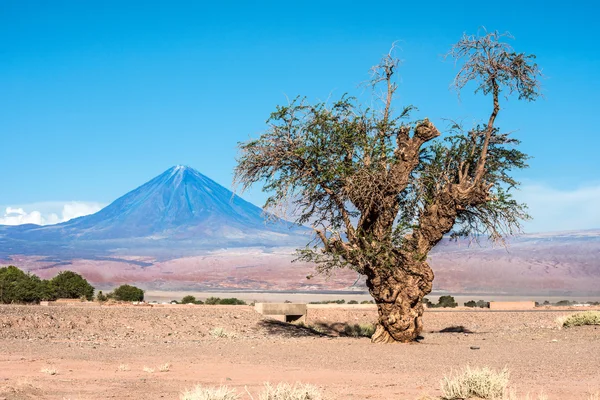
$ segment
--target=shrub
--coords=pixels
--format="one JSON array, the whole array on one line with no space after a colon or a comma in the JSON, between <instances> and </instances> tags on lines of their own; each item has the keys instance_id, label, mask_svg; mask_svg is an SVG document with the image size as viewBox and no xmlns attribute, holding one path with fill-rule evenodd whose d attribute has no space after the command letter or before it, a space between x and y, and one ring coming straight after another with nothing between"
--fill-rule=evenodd
<instances>
[{"instance_id":1,"label":"shrub","mask_svg":"<svg viewBox=\"0 0 600 400\"><path fill-rule=\"evenodd\" d=\"M242 300L235 298L226 298L222 299L217 297L210 297L205 300L204 304L211 305L246 305L246 302Z\"/></svg>"},{"instance_id":2,"label":"shrub","mask_svg":"<svg viewBox=\"0 0 600 400\"><path fill-rule=\"evenodd\" d=\"M112 292L110 296L116 300L121 301L144 301L144 291L134 286L129 285L125 284L120 286Z\"/></svg>"},{"instance_id":3,"label":"shrub","mask_svg":"<svg viewBox=\"0 0 600 400\"><path fill-rule=\"evenodd\" d=\"M184 391L180 396L180 400L236 400L241 397L236 393L235 389L231 389L226 386L221 386L218 388L203 387L200 385L198 385L192 389Z\"/></svg>"},{"instance_id":4,"label":"shrub","mask_svg":"<svg viewBox=\"0 0 600 400\"><path fill-rule=\"evenodd\" d=\"M569 306L575 303L568 300L562 300L555 303L555 306Z\"/></svg>"},{"instance_id":5,"label":"shrub","mask_svg":"<svg viewBox=\"0 0 600 400\"><path fill-rule=\"evenodd\" d=\"M358 304L358 301L354 300L350 300L347 304Z\"/></svg>"},{"instance_id":6,"label":"shrub","mask_svg":"<svg viewBox=\"0 0 600 400\"><path fill-rule=\"evenodd\" d=\"M234 333L226 331L224 328L218 327L210 331L210 335L214 337L221 338L227 338L232 339L230 338L235 338L236 336Z\"/></svg>"},{"instance_id":7,"label":"shrub","mask_svg":"<svg viewBox=\"0 0 600 400\"><path fill-rule=\"evenodd\" d=\"M108 297L105 295L104 295L102 291L99 291L96 296L96 301L100 302L104 302L108 300Z\"/></svg>"},{"instance_id":8,"label":"shrub","mask_svg":"<svg viewBox=\"0 0 600 400\"><path fill-rule=\"evenodd\" d=\"M191 295L186 295L188 296L184 296L181 301L181 304L195 304L196 302L197 301L195 297Z\"/></svg>"},{"instance_id":9,"label":"shrub","mask_svg":"<svg viewBox=\"0 0 600 400\"><path fill-rule=\"evenodd\" d=\"M93 299L94 292L94 288L89 284L87 280L77 273L70 271L62 271L49 281L49 286L56 298L75 299L80 298L84 298L90 301Z\"/></svg>"},{"instance_id":10,"label":"shrub","mask_svg":"<svg viewBox=\"0 0 600 400\"><path fill-rule=\"evenodd\" d=\"M567 327L579 326L586 325L600 325L600 311L587 311L583 312L577 313L567 317L562 320L562 326Z\"/></svg>"},{"instance_id":11,"label":"shrub","mask_svg":"<svg viewBox=\"0 0 600 400\"><path fill-rule=\"evenodd\" d=\"M26 273L14 266L0 268L0 303L10 304L11 303L39 303L40 300L50 300L54 298L50 289L47 281L43 281L35 275Z\"/></svg>"},{"instance_id":12,"label":"shrub","mask_svg":"<svg viewBox=\"0 0 600 400\"><path fill-rule=\"evenodd\" d=\"M322 400L323 396L320 390L315 386L308 384L297 383L293 385L286 383L280 383L273 387L270 383L265 383L265 388L259 395L259 400Z\"/></svg>"},{"instance_id":13,"label":"shrub","mask_svg":"<svg viewBox=\"0 0 600 400\"><path fill-rule=\"evenodd\" d=\"M344 334L348 336L357 337L366 337L371 338L375 331L375 326L372 324L355 324L353 325L346 325L344 328Z\"/></svg>"},{"instance_id":14,"label":"shrub","mask_svg":"<svg viewBox=\"0 0 600 400\"><path fill-rule=\"evenodd\" d=\"M372 300L365 300L360 303L362 304L374 304L374 301Z\"/></svg>"},{"instance_id":15,"label":"shrub","mask_svg":"<svg viewBox=\"0 0 600 400\"><path fill-rule=\"evenodd\" d=\"M220 303L221 299L217 297L210 297L205 300L205 304L210 305L216 305Z\"/></svg>"},{"instance_id":16,"label":"shrub","mask_svg":"<svg viewBox=\"0 0 600 400\"><path fill-rule=\"evenodd\" d=\"M509 371L505 368L499 372L497 372L486 367L482 368L471 368L467 366L464 370L453 377L444 377L441 382L442 398L447 400L460 399L467 399L473 397L478 397L482 399L501 399L506 392L509 379Z\"/></svg>"},{"instance_id":17,"label":"shrub","mask_svg":"<svg viewBox=\"0 0 600 400\"><path fill-rule=\"evenodd\" d=\"M464 305L466 307L470 307L472 308L477 307L477 302L476 302L472 300L471 301L465 302Z\"/></svg>"},{"instance_id":18,"label":"shrub","mask_svg":"<svg viewBox=\"0 0 600 400\"><path fill-rule=\"evenodd\" d=\"M489 308L489 302L487 302L483 300L479 300L478 302L477 300L477 306L480 308Z\"/></svg>"},{"instance_id":19,"label":"shrub","mask_svg":"<svg viewBox=\"0 0 600 400\"><path fill-rule=\"evenodd\" d=\"M454 308L458 306L453 296L445 295L447 296L441 296L438 301L438 303L435 307L448 308Z\"/></svg>"},{"instance_id":20,"label":"shrub","mask_svg":"<svg viewBox=\"0 0 600 400\"><path fill-rule=\"evenodd\" d=\"M246 302L243 300L235 298L223 298L225 299L221 299L218 304L225 305L246 305Z\"/></svg>"}]
</instances>

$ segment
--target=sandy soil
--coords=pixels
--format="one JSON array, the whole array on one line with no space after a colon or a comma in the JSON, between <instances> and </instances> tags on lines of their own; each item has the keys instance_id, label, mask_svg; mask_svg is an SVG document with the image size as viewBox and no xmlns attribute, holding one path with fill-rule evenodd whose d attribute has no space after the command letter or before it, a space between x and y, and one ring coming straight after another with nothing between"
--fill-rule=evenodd
<instances>
[{"instance_id":1,"label":"sandy soil","mask_svg":"<svg viewBox=\"0 0 600 400\"><path fill-rule=\"evenodd\" d=\"M511 370L512 384L519 392L536 394L543 389L550 399L588 399L588 394L600 390L600 327L585 327L557 330L555 320L574 311L499 312L483 311L427 311L425 315L426 332L421 343L409 345L372 345L368 339L338 336L346 323L374 322L376 311L349 308L309 310L308 323L327 333L321 334L305 328L265 320L249 306L180 306L174 307L70 306L0 306L0 399L178 399L180 392L197 384L210 385L225 384L234 387L248 399L245 388L256 398L264 382L304 382L319 385L329 399L415 399L424 394L439 395L439 381L445 374L467 365L500 368L506 366ZM236 336L232 338L212 337L211 330L221 328ZM454 326L462 326L474 333L444 333L439 331ZM171 363L169 372L158 372L158 365ZM56 376L41 372L43 368L56 369ZM119 371L119 365L128 365L129 371ZM142 371L144 367L157 369L152 373Z\"/></svg>"}]
</instances>

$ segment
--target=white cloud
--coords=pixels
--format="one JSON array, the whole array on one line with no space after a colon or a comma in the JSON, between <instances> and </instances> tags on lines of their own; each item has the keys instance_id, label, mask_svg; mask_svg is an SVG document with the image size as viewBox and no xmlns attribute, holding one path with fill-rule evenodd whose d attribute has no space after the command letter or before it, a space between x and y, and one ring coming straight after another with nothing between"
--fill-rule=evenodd
<instances>
[{"instance_id":1,"label":"white cloud","mask_svg":"<svg viewBox=\"0 0 600 400\"><path fill-rule=\"evenodd\" d=\"M600 185L589 185L570 190L563 190L540 184L530 184L522 186L521 192L515 193L515 198L527 204L529 208L529 213L534 219L525 223L525 232L542 232L572 230L595 229L600 228Z\"/></svg>"},{"instance_id":2,"label":"white cloud","mask_svg":"<svg viewBox=\"0 0 600 400\"><path fill-rule=\"evenodd\" d=\"M67 221L71 219L95 213L104 207L102 204L93 202L84 202L72 201L70 202L49 202L15 206L8 206L4 208L4 215L0 210L0 225L13 225L30 224L45 225L54 224Z\"/></svg>"}]
</instances>

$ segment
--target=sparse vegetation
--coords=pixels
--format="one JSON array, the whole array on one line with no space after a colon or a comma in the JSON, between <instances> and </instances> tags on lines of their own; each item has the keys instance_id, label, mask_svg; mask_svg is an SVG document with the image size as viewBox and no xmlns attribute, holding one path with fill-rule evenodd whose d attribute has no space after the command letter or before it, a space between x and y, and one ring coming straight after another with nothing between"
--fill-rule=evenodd
<instances>
[{"instance_id":1,"label":"sparse vegetation","mask_svg":"<svg viewBox=\"0 0 600 400\"><path fill-rule=\"evenodd\" d=\"M358 304L358 301L354 300L349 300L347 304Z\"/></svg>"},{"instance_id":2,"label":"sparse vegetation","mask_svg":"<svg viewBox=\"0 0 600 400\"><path fill-rule=\"evenodd\" d=\"M568 316L564 317L559 317L559 326L566 327L580 326L587 325L600 325L600 311L585 311Z\"/></svg>"},{"instance_id":3,"label":"sparse vegetation","mask_svg":"<svg viewBox=\"0 0 600 400\"><path fill-rule=\"evenodd\" d=\"M129 365L125 364L120 364L118 368L119 371L129 371L130 369Z\"/></svg>"},{"instance_id":4,"label":"sparse vegetation","mask_svg":"<svg viewBox=\"0 0 600 400\"><path fill-rule=\"evenodd\" d=\"M144 301L144 291L141 289L131 285L124 284L120 286L111 293L108 297L118 301L128 301L126 302L135 301Z\"/></svg>"},{"instance_id":5,"label":"sparse vegetation","mask_svg":"<svg viewBox=\"0 0 600 400\"><path fill-rule=\"evenodd\" d=\"M46 368L42 368L40 372L50 375L55 375L59 372L56 369L47 367Z\"/></svg>"},{"instance_id":6,"label":"sparse vegetation","mask_svg":"<svg viewBox=\"0 0 600 400\"><path fill-rule=\"evenodd\" d=\"M346 325L344 328L344 333L346 336L359 337L366 337L371 338L375 331L375 326L372 324L355 324L353 325Z\"/></svg>"},{"instance_id":7,"label":"sparse vegetation","mask_svg":"<svg viewBox=\"0 0 600 400\"><path fill-rule=\"evenodd\" d=\"M332 300L316 301L311 302L308 304L344 304L346 303L344 299L340 299L336 300Z\"/></svg>"},{"instance_id":8,"label":"sparse vegetation","mask_svg":"<svg viewBox=\"0 0 600 400\"><path fill-rule=\"evenodd\" d=\"M104 302L108 300L108 296L104 295L102 291L99 291L96 296L96 301L99 302Z\"/></svg>"},{"instance_id":9,"label":"sparse vegetation","mask_svg":"<svg viewBox=\"0 0 600 400\"><path fill-rule=\"evenodd\" d=\"M505 368L498 372L486 367L480 368L472 368L467 365L462 371L451 377L444 377L441 382L442 399L451 400L467 399L473 397L477 397L483 399L502 399L507 392L507 387L509 380L509 371Z\"/></svg>"},{"instance_id":10,"label":"sparse vegetation","mask_svg":"<svg viewBox=\"0 0 600 400\"><path fill-rule=\"evenodd\" d=\"M458 304L455 300L453 296L447 295L444 296L440 296L440 297L437 304L430 303L429 302L428 307L433 308L454 308L458 306Z\"/></svg>"},{"instance_id":11,"label":"sparse vegetation","mask_svg":"<svg viewBox=\"0 0 600 400\"><path fill-rule=\"evenodd\" d=\"M180 396L180 400L237 400L241 397L236 393L235 389L232 389L226 386L221 386L217 388L208 387L204 387L200 385L196 385L193 389L182 392Z\"/></svg>"},{"instance_id":12,"label":"sparse vegetation","mask_svg":"<svg viewBox=\"0 0 600 400\"><path fill-rule=\"evenodd\" d=\"M144 372L150 373L154 373L155 371L155 369L153 368L149 368L151 367L144 366L143 369Z\"/></svg>"},{"instance_id":13,"label":"sparse vegetation","mask_svg":"<svg viewBox=\"0 0 600 400\"><path fill-rule=\"evenodd\" d=\"M246 302L243 300L235 298L226 298L222 299L217 297L210 297L205 300L204 304L211 305L246 305Z\"/></svg>"},{"instance_id":14,"label":"sparse vegetation","mask_svg":"<svg viewBox=\"0 0 600 400\"><path fill-rule=\"evenodd\" d=\"M485 300L478 300L477 302L473 300L471 300L469 301L464 303L465 308L466 307L477 308L475 307L482 308L487 308L489 307L489 303L484 301Z\"/></svg>"},{"instance_id":15,"label":"sparse vegetation","mask_svg":"<svg viewBox=\"0 0 600 400\"><path fill-rule=\"evenodd\" d=\"M164 363L158 367L159 372L168 372L170 370L171 364L169 363Z\"/></svg>"},{"instance_id":16,"label":"sparse vegetation","mask_svg":"<svg viewBox=\"0 0 600 400\"><path fill-rule=\"evenodd\" d=\"M185 296L184 296L181 301L180 304L198 304L200 305L205 303L200 300L198 300L194 297L196 296L189 295Z\"/></svg>"},{"instance_id":17,"label":"sparse vegetation","mask_svg":"<svg viewBox=\"0 0 600 400\"><path fill-rule=\"evenodd\" d=\"M237 336L232 332L227 331L223 328L221 327L217 327L210 331L210 335L214 337L221 338L234 338Z\"/></svg>"},{"instance_id":18,"label":"sparse vegetation","mask_svg":"<svg viewBox=\"0 0 600 400\"><path fill-rule=\"evenodd\" d=\"M265 383L264 390L259 395L259 400L320 400L324 398L321 392L316 386L308 384L296 383L293 385L286 383L280 383L274 386L269 383Z\"/></svg>"}]
</instances>

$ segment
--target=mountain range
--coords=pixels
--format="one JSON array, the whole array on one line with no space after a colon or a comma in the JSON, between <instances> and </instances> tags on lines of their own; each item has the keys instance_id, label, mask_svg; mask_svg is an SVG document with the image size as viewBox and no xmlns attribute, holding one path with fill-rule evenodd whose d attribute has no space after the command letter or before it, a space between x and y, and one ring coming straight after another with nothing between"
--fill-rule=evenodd
<instances>
[{"instance_id":1,"label":"mountain range","mask_svg":"<svg viewBox=\"0 0 600 400\"><path fill-rule=\"evenodd\" d=\"M303 247L310 239L310 229L268 216L263 211L192 168L177 165L121 197L97 213L54 225L0 226L0 264L14 264L47 278L64 269L77 270L94 283L106 286L122 282L135 282L146 288L173 289L331 290L352 289L365 290L364 284L353 271L342 271L327 279L321 276L307 281L306 276L312 274L315 266L304 263L292 263L294 248ZM506 246L496 246L486 242L476 243L445 239L430 253L430 263L436 275L434 289L453 293L580 294L600 296L600 230L533 234L510 238Z\"/></svg>"}]
</instances>

